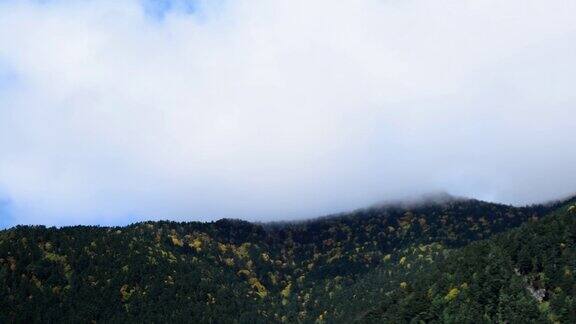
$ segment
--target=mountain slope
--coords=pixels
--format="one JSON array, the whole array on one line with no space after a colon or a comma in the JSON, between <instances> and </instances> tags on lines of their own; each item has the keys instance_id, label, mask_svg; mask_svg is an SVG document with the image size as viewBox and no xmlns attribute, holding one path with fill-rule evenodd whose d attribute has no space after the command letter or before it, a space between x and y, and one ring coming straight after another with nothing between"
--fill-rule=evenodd
<instances>
[{"instance_id":1,"label":"mountain slope","mask_svg":"<svg viewBox=\"0 0 576 324\"><path fill-rule=\"evenodd\" d=\"M391 322L397 323L415 321L453 323L489 323L498 322L521 323L541 323L545 322L576 323L576 282L574 275L576 268L576 208L572 200L542 220L529 222L520 227L459 249L448 250L438 246L404 251L405 262L394 262L367 275L333 298L331 307L335 309L330 321Z\"/></svg>"},{"instance_id":2,"label":"mountain slope","mask_svg":"<svg viewBox=\"0 0 576 324\"><path fill-rule=\"evenodd\" d=\"M529 220L536 221L558 205L524 207L520 208L465 199L446 199L442 201L409 206L395 205L371 208L350 213L298 223L260 225L236 220L224 220L208 223L145 222L119 228L77 226L58 229L39 226L20 226L0 232L0 322L93 321L154 321L182 320L202 322L243 322L298 321L307 322L328 320L347 321L344 310L356 319L367 320L394 313L386 309L386 299L367 289L364 294L381 298L365 301L347 296L343 291L355 291L383 272L401 278L413 276L415 272L424 279L429 271L416 272L419 263L435 264L444 257L444 250L458 248L516 227ZM388 289L384 284L376 292Z\"/></svg>"}]
</instances>

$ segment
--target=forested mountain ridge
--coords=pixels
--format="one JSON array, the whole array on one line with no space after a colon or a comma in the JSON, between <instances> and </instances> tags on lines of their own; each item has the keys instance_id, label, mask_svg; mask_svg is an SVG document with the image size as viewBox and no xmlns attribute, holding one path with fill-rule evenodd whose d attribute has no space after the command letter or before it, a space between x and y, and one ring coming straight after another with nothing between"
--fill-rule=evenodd
<instances>
[{"instance_id":1,"label":"forested mountain ridge","mask_svg":"<svg viewBox=\"0 0 576 324\"><path fill-rule=\"evenodd\" d=\"M445 249L437 245L427 249L405 249L401 261L381 267L362 278L333 298L334 303L331 321L389 322L488 323L576 323L576 282L574 275L576 268L576 200L572 199L541 220L528 222L519 227L458 249Z\"/></svg>"},{"instance_id":2,"label":"forested mountain ridge","mask_svg":"<svg viewBox=\"0 0 576 324\"><path fill-rule=\"evenodd\" d=\"M460 309L447 308L424 296L433 285L439 294L446 288L429 276L435 273L453 273L464 276L468 268L460 270L456 266L472 262L467 253L473 255L486 242L500 242L505 232L526 223L512 234L540 224L539 219L554 210L565 210L573 201L520 208L466 199L449 199L410 206L395 205L376 207L299 223L273 224L256 224L235 220L222 220L208 223L146 222L123 227L74 226L57 229L40 226L20 226L0 232L0 322L94 321L98 322L183 320L201 322L335 322L383 320L402 321L418 318L424 321L450 321L452 315L465 313ZM527 268L525 259L515 275L528 282L542 282L533 277L536 270ZM528 299L527 303L538 308L539 302ZM406 313L408 309L423 310L419 313ZM563 316L555 313L553 319L565 320ZM495 320L490 312L484 320ZM404 310L389 305L405 305ZM463 289L459 286L455 301ZM566 296L574 296L570 290Z\"/></svg>"}]
</instances>

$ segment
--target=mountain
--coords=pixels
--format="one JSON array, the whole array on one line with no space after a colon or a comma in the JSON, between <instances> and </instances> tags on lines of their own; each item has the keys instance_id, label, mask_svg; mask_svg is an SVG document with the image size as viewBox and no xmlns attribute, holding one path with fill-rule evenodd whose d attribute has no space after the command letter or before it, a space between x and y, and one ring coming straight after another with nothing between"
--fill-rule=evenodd
<instances>
[{"instance_id":1,"label":"mountain","mask_svg":"<svg viewBox=\"0 0 576 324\"><path fill-rule=\"evenodd\" d=\"M258 224L228 219L212 222L143 222L124 227L79 226L58 228L38 226L18 226L0 232L0 322L164 322L169 321L230 323L321 322L507 322L530 321L575 322L573 302L576 287L573 280L576 228L568 208L575 203L574 199L543 205L519 207L445 196L418 203L393 203L302 222Z\"/></svg>"},{"instance_id":2,"label":"mountain","mask_svg":"<svg viewBox=\"0 0 576 324\"><path fill-rule=\"evenodd\" d=\"M403 251L399 261L378 269L363 277L333 298L336 302L331 313L336 315L330 320L397 323L406 322L479 323L576 323L576 283L574 276L576 263L576 199L571 199L540 220L532 219L519 227L457 249L446 249L437 245L429 246L425 249L412 247Z\"/></svg>"}]
</instances>

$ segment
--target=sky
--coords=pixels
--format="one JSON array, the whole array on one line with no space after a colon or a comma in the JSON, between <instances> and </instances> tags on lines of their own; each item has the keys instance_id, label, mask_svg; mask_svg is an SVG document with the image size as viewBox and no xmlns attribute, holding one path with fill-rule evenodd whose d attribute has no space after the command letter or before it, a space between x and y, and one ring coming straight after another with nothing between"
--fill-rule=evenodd
<instances>
[{"instance_id":1,"label":"sky","mask_svg":"<svg viewBox=\"0 0 576 324\"><path fill-rule=\"evenodd\" d=\"M72 0L0 1L0 228L20 224L66 225L81 224L117 225L143 220L205 221L228 217L259 221L299 219L364 207L378 202L440 191L456 195L518 205L537 203L576 193L576 2L571 0L336 0L214 0L210 1L132 0Z\"/></svg>"}]
</instances>

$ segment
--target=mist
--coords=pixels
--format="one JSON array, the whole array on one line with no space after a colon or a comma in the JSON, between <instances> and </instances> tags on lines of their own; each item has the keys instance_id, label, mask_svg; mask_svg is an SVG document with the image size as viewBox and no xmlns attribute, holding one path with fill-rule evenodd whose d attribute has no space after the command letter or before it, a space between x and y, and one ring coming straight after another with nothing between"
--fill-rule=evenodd
<instances>
[{"instance_id":1,"label":"mist","mask_svg":"<svg viewBox=\"0 0 576 324\"><path fill-rule=\"evenodd\" d=\"M576 190L576 1L409 0L289 1L68 1L42 1L0 1L0 227L21 224L69 225L74 224L124 224L141 220L211 220L228 217L259 221L299 219L362 207L382 201L440 191L455 195L518 205L529 204L567 196Z\"/></svg>"}]
</instances>

